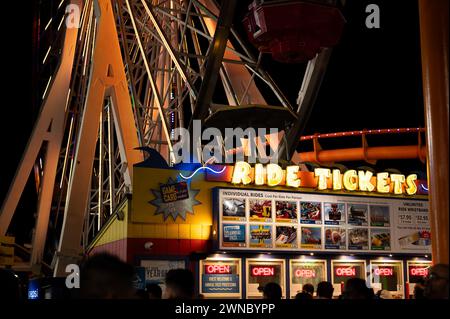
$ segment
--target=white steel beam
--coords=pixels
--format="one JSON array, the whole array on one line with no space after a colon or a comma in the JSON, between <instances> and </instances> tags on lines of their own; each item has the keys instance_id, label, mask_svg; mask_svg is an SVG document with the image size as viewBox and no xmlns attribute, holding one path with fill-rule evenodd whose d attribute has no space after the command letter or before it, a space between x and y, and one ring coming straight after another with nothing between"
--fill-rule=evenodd
<instances>
[{"instance_id":1,"label":"white steel beam","mask_svg":"<svg viewBox=\"0 0 450 319\"><path fill-rule=\"evenodd\" d=\"M78 28L66 29L60 65L47 92L34 128L8 193L1 209L0 220L0 235L4 235L7 231L33 166L43 143L48 142L44 160L43 177L38 202L37 217L33 239L30 264L39 264L42 260L45 244L50 213L58 161L64 130L65 109L71 78L78 30ZM80 5L80 1L72 1L72 4Z\"/></svg>"},{"instance_id":2,"label":"white steel beam","mask_svg":"<svg viewBox=\"0 0 450 319\"><path fill-rule=\"evenodd\" d=\"M122 136L122 145L126 160L128 173L130 177L129 185L131 189L132 169L134 164L143 161L142 153L133 149L139 146L139 142L136 125L119 45L119 42L111 0L95 0L97 31L93 51L89 85L86 101L81 121L75 154L72 176L69 182L64 215L64 219L58 253L54 271L55 276L64 276L66 265L77 261L81 256L83 252L81 240L86 209L89 198L89 192L99 126L99 118L103 105L105 97L111 97L113 101L116 125L118 136Z\"/></svg>"}]
</instances>

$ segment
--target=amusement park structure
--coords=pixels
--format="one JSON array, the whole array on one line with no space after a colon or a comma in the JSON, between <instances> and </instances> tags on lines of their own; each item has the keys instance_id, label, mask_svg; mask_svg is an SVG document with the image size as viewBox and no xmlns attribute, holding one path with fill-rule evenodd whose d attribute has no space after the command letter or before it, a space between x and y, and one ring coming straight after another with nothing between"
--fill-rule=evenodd
<instances>
[{"instance_id":1,"label":"amusement park structure","mask_svg":"<svg viewBox=\"0 0 450 319\"><path fill-rule=\"evenodd\" d=\"M302 136L304 127L316 99L334 45L338 43L345 21L339 9L344 3L337 1L254 1L243 22L247 33L246 39L232 25L237 0L221 1L221 5L213 0L100 0L70 1L62 0L51 22L42 21L53 33L54 43L45 52L43 64L53 61L56 65L44 88L40 113L0 213L0 235L5 236L31 172L35 172L38 194L38 204L29 261L13 265L20 270L38 269L44 262L49 223L61 235L50 266L56 276L64 274L66 265L78 261L92 239L125 196L132 192L133 165L145 160L147 154L135 148L147 146L155 150L171 165L176 128L190 128L192 120L199 120L206 125L225 111L235 127L260 126L275 112L279 112L279 123L275 123L282 131L280 158L295 162L331 162L364 160L417 158L426 162L426 145L421 128L363 131ZM308 63L295 105L291 105L278 84L260 64L264 53L279 61ZM418 134L417 145L379 147L369 147L365 138L373 134ZM321 151L319 139L343 136L357 135L362 137L361 148ZM319 27L307 18L304 23L293 23L286 14L287 27L281 28L277 17L286 12L308 13L311 17L321 16L325 22ZM239 106L267 108L265 115L251 119L241 116ZM312 139L314 152L297 152L299 142ZM75 7L79 10L79 27L67 27L68 18L77 20ZM277 105L268 105L267 96L277 100Z\"/></svg>"}]
</instances>

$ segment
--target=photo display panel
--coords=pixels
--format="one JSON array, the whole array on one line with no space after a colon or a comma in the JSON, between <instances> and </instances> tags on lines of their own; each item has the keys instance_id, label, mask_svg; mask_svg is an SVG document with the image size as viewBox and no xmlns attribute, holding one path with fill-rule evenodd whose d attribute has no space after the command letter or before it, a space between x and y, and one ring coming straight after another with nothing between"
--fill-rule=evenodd
<instances>
[{"instance_id":1,"label":"photo display panel","mask_svg":"<svg viewBox=\"0 0 450 319\"><path fill-rule=\"evenodd\" d=\"M328 195L281 191L267 191L225 188L215 189L218 195L214 204L219 216L219 249L259 250L360 252L381 253L385 252L400 253L431 253L431 237L428 219L428 201L408 198L389 198L340 195Z\"/></svg>"}]
</instances>

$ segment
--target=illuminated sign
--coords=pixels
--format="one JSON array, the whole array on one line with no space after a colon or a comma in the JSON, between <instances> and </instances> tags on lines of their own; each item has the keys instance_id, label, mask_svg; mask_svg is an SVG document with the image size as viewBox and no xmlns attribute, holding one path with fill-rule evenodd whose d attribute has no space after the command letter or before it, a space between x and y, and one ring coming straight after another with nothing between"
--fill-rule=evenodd
<instances>
[{"instance_id":1,"label":"illuminated sign","mask_svg":"<svg viewBox=\"0 0 450 319\"><path fill-rule=\"evenodd\" d=\"M256 277L263 276L274 276L275 272L275 268L272 266L256 266L251 268L251 272L252 276Z\"/></svg>"},{"instance_id":2,"label":"illuminated sign","mask_svg":"<svg viewBox=\"0 0 450 319\"><path fill-rule=\"evenodd\" d=\"M326 189L353 191L360 191L384 193L393 193L398 195L405 194L412 195L416 194L418 189L416 183L417 175L411 174L407 176L400 174L392 174L385 172L374 174L369 171L357 170L348 170L343 173L338 169L316 168L314 172L317 190L328 190ZM235 163L231 179L232 184L241 184L246 185L251 184L273 186L284 185L295 188L304 187L299 166L287 166L284 171L278 164L269 164L265 166L262 164L257 164L252 168L250 164L241 161Z\"/></svg>"},{"instance_id":3,"label":"illuminated sign","mask_svg":"<svg viewBox=\"0 0 450 319\"><path fill-rule=\"evenodd\" d=\"M39 297L39 290L37 289L35 290L29 290L28 293L28 299L38 299Z\"/></svg>"},{"instance_id":4,"label":"illuminated sign","mask_svg":"<svg viewBox=\"0 0 450 319\"><path fill-rule=\"evenodd\" d=\"M165 203L170 203L189 198L189 193L188 188L186 182L180 182L176 183L166 184L160 186L160 190L162 197L162 201Z\"/></svg>"},{"instance_id":5,"label":"illuminated sign","mask_svg":"<svg viewBox=\"0 0 450 319\"><path fill-rule=\"evenodd\" d=\"M210 265L205 265L205 273L208 274L231 274L231 266L229 265L212 264Z\"/></svg>"},{"instance_id":6,"label":"illuminated sign","mask_svg":"<svg viewBox=\"0 0 450 319\"><path fill-rule=\"evenodd\" d=\"M295 277L306 278L314 278L316 277L316 273L314 269L297 269L294 274L295 274Z\"/></svg>"},{"instance_id":7,"label":"illuminated sign","mask_svg":"<svg viewBox=\"0 0 450 319\"><path fill-rule=\"evenodd\" d=\"M337 276L346 277L352 277L356 276L356 268L354 267L336 267L335 269L335 273Z\"/></svg>"},{"instance_id":8,"label":"illuminated sign","mask_svg":"<svg viewBox=\"0 0 450 319\"><path fill-rule=\"evenodd\" d=\"M428 276L428 267L418 267L412 266L409 271L411 276L420 276L424 277Z\"/></svg>"},{"instance_id":9,"label":"illuminated sign","mask_svg":"<svg viewBox=\"0 0 450 319\"><path fill-rule=\"evenodd\" d=\"M377 276L393 276L393 268L387 267L379 267L381 268L377 268L374 270L374 274Z\"/></svg>"}]
</instances>

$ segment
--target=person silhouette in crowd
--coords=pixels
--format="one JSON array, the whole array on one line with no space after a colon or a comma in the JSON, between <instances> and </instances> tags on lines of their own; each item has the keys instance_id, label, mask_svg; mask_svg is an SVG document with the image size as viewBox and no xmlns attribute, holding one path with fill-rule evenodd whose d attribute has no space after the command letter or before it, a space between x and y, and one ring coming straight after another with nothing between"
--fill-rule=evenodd
<instances>
[{"instance_id":1,"label":"person silhouette in crowd","mask_svg":"<svg viewBox=\"0 0 450 319\"><path fill-rule=\"evenodd\" d=\"M313 285L308 283L308 284L303 285L302 290L302 292L310 294L312 297L314 293L314 287Z\"/></svg>"},{"instance_id":2,"label":"person silhouette in crowd","mask_svg":"<svg viewBox=\"0 0 450 319\"><path fill-rule=\"evenodd\" d=\"M276 283L272 282L270 282L265 285L263 289L263 299L274 300L278 300L282 299L282 290L280 285Z\"/></svg>"},{"instance_id":3,"label":"person silhouette in crowd","mask_svg":"<svg viewBox=\"0 0 450 319\"><path fill-rule=\"evenodd\" d=\"M317 299L332 299L333 295L334 289L333 285L329 282L325 281L323 281L319 283L317 287Z\"/></svg>"},{"instance_id":4,"label":"person silhouette in crowd","mask_svg":"<svg viewBox=\"0 0 450 319\"><path fill-rule=\"evenodd\" d=\"M133 299L137 297L136 291L134 287L135 272L132 266L122 261L118 257L105 253L100 253L88 258L85 263L81 266L80 273L80 286L79 297L83 299Z\"/></svg>"},{"instance_id":5,"label":"person silhouette in crowd","mask_svg":"<svg viewBox=\"0 0 450 319\"><path fill-rule=\"evenodd\" d=\"M366 284L365 280L358 278L351 278L346 283L342 299L373 299L373 290L370 290L366 285Z\"/></svg>"},{"instance_id":6,"label":"person silhouette in crowd","mask_svg":"<svg viewBox=\"0 0 450 319\"><path fill-rule=\"evenodd\" d=\"M155 283L151 283L153 284L147 284L146 287L146 291L148 295L148 299L162 299L162 291L161 287L157 284Z\"/></svg>"},{"instance_id":7,"label":"person silhouette in crowd","mask_svg":"<svg viewBox=\"0 0 450 319\"><path fill-rule=\"evenodd\" d=\"M413 296L414 294L414 299L425 299L424 295L425 287L425 281L426 280L422 279L420 281L415 284L414 289Z\"/></svg>"},{"instance_id":8,"label":"person silhouette in crowd","mask_svg":"<svg viewBox=\"0 0 450 319\"><path fill-rule=\"evenodd\" d=\"M302 292L297 293L295 297L295 299L300 300L312 300L313 298L313 297L310 293L302 291Z\"/></svg>"},{"instance_id":9,"label":"person silhouette in crowd","mask_svg":"<svg viewBox=\"0 0 450 319\"><path fill-rule=\"evenodd\" d=\"M427 299L448 299L449 295L449 266L445 264L436 264L429 269L429 274L425 280L424 297Z\"/></svg>"},{"instance_id":10,"label":"person silhouette in crowd","mask_svg":"<svg viewBox=\"0 0 450 319\"><path fill-rule=\"evenodd\" d=\"M167 299L194 299L194 277L191 271L186 269L172 269L167 272L165 280L166 288L165 293Z\"/></svg>"}]
</instances>

